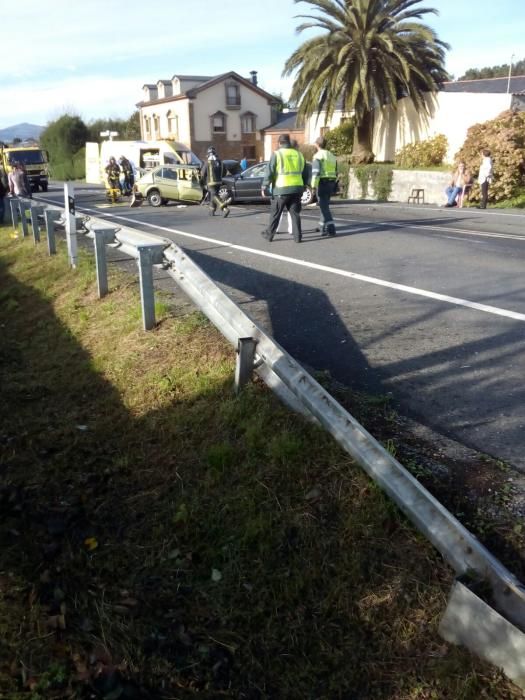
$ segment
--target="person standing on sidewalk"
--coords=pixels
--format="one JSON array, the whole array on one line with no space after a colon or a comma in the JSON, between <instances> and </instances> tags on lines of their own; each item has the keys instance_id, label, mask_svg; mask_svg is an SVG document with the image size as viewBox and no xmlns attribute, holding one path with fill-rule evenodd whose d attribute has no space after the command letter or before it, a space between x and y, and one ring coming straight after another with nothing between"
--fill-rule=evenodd
<instances>
[{"instance_id":1,"label":"person standing on sidewalk","mask_svg":"<svg viewBox=\"0 0 525 700\"><path fill-rule=\"evenodd\" d=\"M487 149L483 149L481 153L482 157L482 160L479 171L478 178L481 190L481 202L478 208L485 209L487 205L489 185L492 180L493 174L493 165L491 157L491 152Z\"/></svg>"},{"instance_id":2,"label":"person standing on sidewalk","mask_svg":"<svg viewBox=\"0 0 525 700\"><path fill-rule=\"evenodd\" d=\"M282 213L285 209L291 214L292 228L292 234L295 242L300 243L302 238L300 213L301 209L301 197L307 182L307 167L303 154L291 146L289 134L282 134L279 138L278 144L279 148L273 152L266 170L261 191L264 198L270 189L272 198L269 224L267 229L261 231L261 235L268 241L272 241L277 230Z\"/></svg>"},{"instance_id":3,"label":"person standing on sidewalk","mask_svg":"<svg viewBox=\"0 0 525 700\"><path fill-rule=\"evenodd\" d=\"M336 236L336 231L335 226L330 209L330 198L336 192L337 184L337 161L335 155L325 148L326 144L324 137L320 137L314 142L317 150L312 163L312 174L311 187L314 192L317 191L317 195L320 212L320 222L317 231L321 232L323 236Z\"/></svg>"},{"instance_id":4,"label":"person standing on sidewalk","mask_svg":"<svg viewBox=\"0 0 525 700\"><path fill-rule=\"evenodd\" d=\"M207 157L201 169L201 182L203 186L207 187L209 200L209 212L210 216L214 216L218 207L222 212L224 218L228 217L230 211L228 206L231 202L231 197L224 201L221 200L218 193L225 171L224 165L218 157L215 149L212 145L207 148Z\"/></svg>"}]
</instances>

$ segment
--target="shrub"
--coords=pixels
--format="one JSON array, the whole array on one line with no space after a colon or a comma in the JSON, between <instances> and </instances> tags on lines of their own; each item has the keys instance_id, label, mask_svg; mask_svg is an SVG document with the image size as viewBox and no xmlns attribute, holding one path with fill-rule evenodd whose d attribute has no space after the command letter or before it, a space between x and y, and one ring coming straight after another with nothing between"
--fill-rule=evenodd
<instances>
[{"instance_id":1,"label":"shrub","mask_svg":"<svg viewBox=\"0 0 525 700\"><path fill-rule=\"evenodd\" d=\"M367 165L359 165L354 168L354 173L360 184L361 188L361 199L367 199L369 194L369 186L371 185L378 201L388 201L392 189L393 169L392 165L371 164Z\"/></svg>"},{"instance_id":2,"label":"shrub","mask_svg":"<svg viewBox=\"0 0 525 700\"><path fill-rule=\"evenodd\" d=\"M306 161L311 162L315 154L317 149L314 145L304 144L303 144L299 146L300 153L301 152L305 158Z\"/></svg>"},{"instance_id":3,"label":"shrub","mask_svg":"<svg viewBox=\"0 0 525 700\"><path fill-rule=\"evenodd\" d=\"M326 148L331 151L337 156L342 156L349 155L352 153L354 134L354 126L353 121L347 121L340 124L339 126L332 129L325 134Z\"/></svg>"},{"instance_id":4,"label":"shrub","mask_svg":"<svg viewBox=\"0 0 525 700\"><path fill-rule=\"evenodd\" d=\"M397 152L395 156L395 165L402 168L412 168L438 166L442 164L448 149L448 142L446 136L441 133L432 138L414 143L408 144Z\"/></svg>"},{"instance_id":5,"label":"shrub","mask_svg":"<svg viewBox=\"0 0 525 700\"><path fill-rule=\"evenodd\" d=\"M489 148L493 161L494 179L489 189L489 196L492 201L499 201L518 196L525 183L525 112L513 113L511 110L504 112L494 119L471 127L468 131L464 145L456 155L456 159L465 161L467 167L475 177L478 173L481 160L480 149ZM479 199L480 192L477 184L473 189L471 199L475 200Z\"/></svg>"}]
</instances>

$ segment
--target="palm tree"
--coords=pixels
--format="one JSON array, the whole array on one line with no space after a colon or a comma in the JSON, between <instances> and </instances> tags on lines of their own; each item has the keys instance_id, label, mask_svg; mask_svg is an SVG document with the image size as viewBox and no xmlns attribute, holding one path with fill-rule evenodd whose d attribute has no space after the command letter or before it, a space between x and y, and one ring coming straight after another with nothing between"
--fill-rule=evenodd
<instances>
[{"instance_id":1,"label":"palm tree","mask_svg":"<svg viewBox=\"0 0 525 700\"><path fill-rule=\"evenodd\" d=\"M298 105L300 119L325 111L328 122L340 100L345 111L354 113L355 124L353 158L356 163L373 162L372 144L373 108L389 104L396 106L400 98L409 96L418 111L428 111L425 93L435 93L448 76L444 68L445 50L449 48L431 28L417 20L430 13L437 14L435 9L419 7L421 0L294 0L312 5L321 14L297 16L309 20L296 28L297 33L312 28L321 28L325 32L306 41L288 58L282 76L289 76L297 71L290 100Z\"/></svg>"}]
</instances>

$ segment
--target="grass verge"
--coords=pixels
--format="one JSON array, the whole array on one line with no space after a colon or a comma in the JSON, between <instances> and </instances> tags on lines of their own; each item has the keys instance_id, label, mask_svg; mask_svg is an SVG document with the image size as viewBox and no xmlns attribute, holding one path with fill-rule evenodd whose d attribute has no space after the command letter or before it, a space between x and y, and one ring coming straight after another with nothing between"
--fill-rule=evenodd
<instances>
[{"instance_id":1,"label":"grass verge","mask_svg":"<svg viewBox=\"0 0 525 700\"><path fill-rule=\"evenodd\" d=\"M199 313L172 319L164 303L156 331L141 332L137 281L113 270L110 296L97 300L92 258L81 251L78 270L69 271L63 247L52 260L29 240L12 240L6 228L0 230L1 423L0 550L0 697L8 700L54 698L228 698L454 700L518 698L521 694L494 669L440 640L436 630L453 576L434 551L328 435L284 409L264 386L256 382L236 397L232 394L233 352Z\"/></svg>"}]
</instances>

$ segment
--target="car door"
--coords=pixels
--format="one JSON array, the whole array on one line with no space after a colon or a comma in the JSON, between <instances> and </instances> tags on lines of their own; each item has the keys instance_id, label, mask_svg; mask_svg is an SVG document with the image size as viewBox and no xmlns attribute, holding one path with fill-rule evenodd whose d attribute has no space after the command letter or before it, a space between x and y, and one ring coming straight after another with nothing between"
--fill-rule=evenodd
<instances>
[{"instance_id":1,"label":"car door","mask_svg":"<svg viewBox=\"0 0 525 700\"><path fill-rule=\"evenodd\" d=\"M236 190L238 199L253 200L258 200L262 199L261 194L261 189L263 181L266 163L259 163L244 171L240 177L236 181Z\"/></svg>"},{"instance_id":2,"label":"car door","mask_svg":"<svg viewBox=\"0 0 525 700\"><path fill-rule=\"evenodd\" d=\"M178 174L176 167L160 167L154 173L154 185L160 192L162 199L177 200L179 199Z\"/></svg>"},{"instance_id":3,"label":"car door","mask_svg":"<svg viewBox=\"0 0 525 700\"><path fill-rule=\"evenodd\" d=\"M185 201L200 202L203 195L202 187L200 183L197 169L193 167L187 167L179 166L177 169L178 175L179 197L180 201Z\"/></svg>"}]
</instances>

